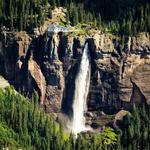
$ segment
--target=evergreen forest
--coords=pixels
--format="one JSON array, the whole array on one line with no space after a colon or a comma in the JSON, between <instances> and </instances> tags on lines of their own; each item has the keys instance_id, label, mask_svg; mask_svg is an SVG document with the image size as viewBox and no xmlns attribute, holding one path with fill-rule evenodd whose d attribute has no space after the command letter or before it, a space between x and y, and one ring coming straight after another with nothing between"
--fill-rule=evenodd
<instances>
[{"instance_id":1,"label":"evergreen forest","mask_svg":"<svg viewBox=\"0 0 150 150\"><path fill-rule=\"evenodd\" d=\"M75 140L73 135L68 133L63 130L63 126L55 121L52 117L40 110L38 104L38 97L36 93L33 96L31 100L22 96L14 91L13 87L8 87L4 90L0 89L0 149L9 148L13 150L17 149L42 150L90 150L109 150L113 149L120 150L135 150L144 148L144 150L149 150L150 144L150 106L146 105L136 108L138 107L133 106L130 116L125 117L123 123L120 128L116 129L106 127L103 132L101 132L94 134L90 133L78 135L77 139Z\"/></svg>"},{"instance_id":2,"label":"evergreen forest","mask_svg":"<svg viewBox=\"0 0 150 150\"><path fill-rule=\"evenodd\" d=\"M67 20L66 24L71 23L72 27L80 23L84 23L93 22L95 25L95 27L104 31L107 30L115 34L124 35L130 35L135 34L139 32L146 31L150 32L150 5L149 0L114 0L113 2L110 0L98 0L100 1L94 0L90 1L90 0L85 1L83 0L0 0L0 26L5 26L9 28L9 30L17 30L15 31L25 30L29 31L33 28L42 25L46 19L52 17L52 10L56 7L62 7L62 6L68 10L66 14L66 20Z\"/></svg>"}]
</instances>

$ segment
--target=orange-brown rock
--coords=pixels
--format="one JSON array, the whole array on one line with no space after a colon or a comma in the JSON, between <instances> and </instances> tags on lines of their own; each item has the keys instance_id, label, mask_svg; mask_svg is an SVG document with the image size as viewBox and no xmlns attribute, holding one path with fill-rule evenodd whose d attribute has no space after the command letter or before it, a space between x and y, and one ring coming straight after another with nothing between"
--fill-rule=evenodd
<instances>
[{"instance_id":1,"label":"orange-brown rock","mask_svg":"<svg viewBox=\"0 0 150 150\"><path fill-rule=\"evenodd\" d=\"M28 66L28 70L31 76L35 82L40 92L39 95L40 93L40 104L43 105L45 99L46 89L46 83L45 78L42 72L41 71L40 67L39 66L35 61L31 59L30 61L29 59Z\"/></svg>"},{"instance_id":2,"label":"orange-brown rock","mask_svg":"<svg viewBox=\"0 0 150 150\"><path fill-rule=\"evenodd\" d=\"M18 55L19 57L24 56L26 56L27 51L29 47L31 39L26 33L27 32L20 32L16 33L15 37L14 37L18 51Z\"/></svg>"}]
</instances>

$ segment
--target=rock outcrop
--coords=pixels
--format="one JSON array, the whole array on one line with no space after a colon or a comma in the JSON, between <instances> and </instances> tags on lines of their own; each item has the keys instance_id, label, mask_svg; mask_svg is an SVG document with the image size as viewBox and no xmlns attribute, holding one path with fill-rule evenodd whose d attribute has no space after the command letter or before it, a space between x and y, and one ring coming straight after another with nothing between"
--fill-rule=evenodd
<instances>
[{"instance_id":1,"label":"rock outcrop","mask_svg":"<svg viewBox=\"0 0 150 150\"><path fill-rule=\"evenodd\" d=\"M44 73L42 73L40 68L36 62L32 60L29 60L28 65L28 70L32 78L36 84L37 87L39 92L40 100L40 104L43 105L44 103L46 92L46 83L45 78L43 74Z\"/></svg>"},{"instance_id":2,"label":"rock outcrop","mask_svg":"<svg viewBox=\"0 0 150 150\"><path fill-rule=\"evenodd\" d=\"M60 112L61 108L62 98L63 97L64 85L65 84L64 82L63 67L62 62L59 61L59 60L55 60L51 63L48 62L44 62L42 69L43 72L46 80L47 86L46 91L45 104L45 108L46 112Z\"/></svg>"},{"instance_id":3,"label":"rock outcrop","mask_svg":"<svg viewBox=\"0 0 150 150\"><path fill-rule=\"evenodd\" d=\"M10 85L7 80L6 80L2 77L0 75L0 88L4 89L5 88L9 86L10 86Z\"/></svg>"},{"instance_id":4,"label":"rock outcrop","mask_svg":"<svg viewBox=\"0 0 150 150\"><path fill-rule=\"evenodd\" d=\"M131 116L131 113L127 111L123 110L122 110L118 112L115 116L113 123L113 125L115 128L120 127L123 125L123 119L128 116Z\"/></svg>"}]
</instances>

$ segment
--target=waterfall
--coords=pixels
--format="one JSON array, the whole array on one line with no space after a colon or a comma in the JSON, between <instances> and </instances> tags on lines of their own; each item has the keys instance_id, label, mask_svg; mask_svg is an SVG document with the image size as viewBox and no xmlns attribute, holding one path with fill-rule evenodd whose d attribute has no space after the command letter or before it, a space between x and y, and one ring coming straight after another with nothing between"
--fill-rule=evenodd
<instances>
[{"instance_id":1,"label":"waterfall","mask_svg":"<svg viewBox=\"0 0 150 150\"><path fill-rule=\"evenodd\" d=\"M73 134L75 134L75 136L82 131L90 130L89 129L89 128L85 126L85 121L84 112L85 112L87 108L86 107L86 102L88 94L90 82L91 67L90 64L90 58L88 46L88 43L86 43L85 46L82 57L80 66L79 71L76 78L75 83L75 88L73 104L73 115L71 125L71 129Z\"/></svg>"}]
</instances>

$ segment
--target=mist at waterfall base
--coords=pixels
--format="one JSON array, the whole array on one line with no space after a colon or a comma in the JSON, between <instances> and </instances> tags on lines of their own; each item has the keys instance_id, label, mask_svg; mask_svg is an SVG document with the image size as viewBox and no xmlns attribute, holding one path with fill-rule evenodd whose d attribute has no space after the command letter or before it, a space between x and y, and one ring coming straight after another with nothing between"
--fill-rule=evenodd
<instances>
[{"instance_id":1,"label":"mist at waterfall base","mask_svg":"<svg viewBox=\"0 0 150 150\"><path fill-rule=\"evenodd\" d=\"M89 90L90 80L91 68L90 61L90 57L89 52L88 43L86 43L84 48L82 57L80 65L79 71L75 80L75 87L73 103L72 110L73 108L73 114L71 122L69 126L70 129L73 134L77 137L77 134L83 131L86 131L92 129L84 124L86 120L85 121L84 113L85 113L87 109L87 105L86 102Z\"/></svg>"}]
</instances>

